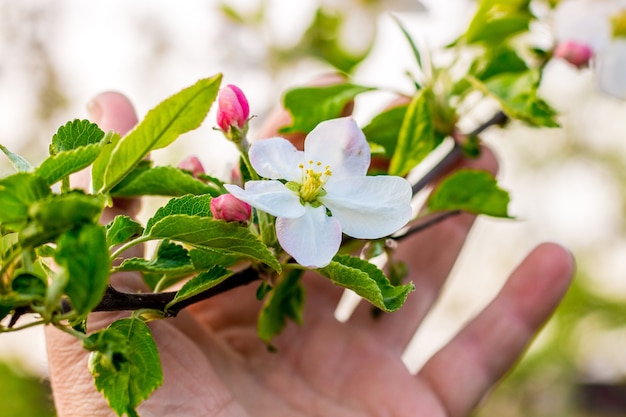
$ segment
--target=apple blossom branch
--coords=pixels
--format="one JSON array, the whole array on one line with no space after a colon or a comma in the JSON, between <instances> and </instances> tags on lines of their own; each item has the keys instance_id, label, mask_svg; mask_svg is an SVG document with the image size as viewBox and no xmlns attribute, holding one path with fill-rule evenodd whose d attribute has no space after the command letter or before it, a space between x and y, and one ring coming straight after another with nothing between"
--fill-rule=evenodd
<instances>
[{"instance_id":1,"label":"apple blossom branch","mask_svg":"<svg viewBox=\"0 0 626 417\"><path fill-rule=\"evenodd\" d=\"M101 301L92 311L96 312L131 311L143 309L151 309L164 312L166 317L174 317L183 309L189 306L241 286L247 285L260 279L258 272L254 268L249 268L234 274L220 284L179 302L168 308L168 304L174 300L176 295L176 291L157 293L129 293L121 292L109 285ZM499 111L467 135L461 135L457 138L451 151L440 160L438 164L416 183L412 187L414 195L448 170L463 157L462 146L459 142L459 138L467 138L476 137L490 127L497 125L502 126L508 121L508 117L501 111ZM409 236L427 229L451 217L458 215L461 211L452 211L439 213L424 221L409 228L407 232L393 239L399 241ZM15 312L11 320L10 328L16 323L19 317L28 312L20 310ZM73 309L68 300L64 300L61 307L61 313L67 313Z\"/></svg>"}]
</instances>

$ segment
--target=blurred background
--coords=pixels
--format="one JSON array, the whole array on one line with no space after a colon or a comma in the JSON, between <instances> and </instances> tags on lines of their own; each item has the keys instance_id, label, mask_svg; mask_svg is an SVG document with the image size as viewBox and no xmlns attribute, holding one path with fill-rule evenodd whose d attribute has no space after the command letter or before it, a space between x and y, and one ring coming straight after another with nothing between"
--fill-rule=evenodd
<instances>
[{"instance_id":1,"label":"blurred background","mask_svg":"<svg viewBox=\"0 0 626 417\"><path fill-rule=\"evenodd\" d=\"M238 84L247 94L255 118L251 125L253 135L285 90L337 69L350 73L356 83L383 88L382 92L370 93L356 103L355 118L362 126L398 92L411 92L412 83L406 72L415 69L411 51L390 12L399 18L420 45L434 53L463 33L477 4L469 0L187 0L181 3L164 0L56 0L0 0L0 143L36 164L46 157L49 140L59 126L75 118L87 118L85 104L100 91L117 90L131 97L140 118L159 101L202 78L222 71L225 83ZM568 246L577 258L578 274L567 297L519 365L482 405L475 415L504 417L625 416L626 412L626 239L624 218L626 209L626 103L596 93L592 72L553 60L545 70L542 94L561 114L562 129L532 129L513 122L505 129L491 129L483 137L501 159L501 185L511 192L513 221L480 218L437 307L410 345L405 358L410 369L417 369L497 293L508 273L536 243L549 240ZM49 389L42 328L0 335L0 416L54 416ZM152 156L160 164L176 164L190 153L199 156L209 174L226 177L235 158L235 150L211 128L216 124L212 113L204 126L180 139L172 150ZM467 132L488 118L495 109L487 104L468 114L460 124ZM533 29L540 42L550 42L550 21L538 21ZM9 162L0 158L0 176L13 172ZM542 2L537 0L536 14L542 17Z\"/></svg>"}]
</instances>

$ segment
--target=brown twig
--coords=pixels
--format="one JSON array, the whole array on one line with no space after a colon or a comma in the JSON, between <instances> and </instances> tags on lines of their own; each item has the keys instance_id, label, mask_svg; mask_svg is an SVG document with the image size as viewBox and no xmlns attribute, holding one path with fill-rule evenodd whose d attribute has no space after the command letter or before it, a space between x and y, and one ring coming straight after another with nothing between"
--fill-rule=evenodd
<instances>
[{"instance_id":1,"label":"brown twig","mask_svg":"<svg viewBox=\"0 0 626 417\"><path fill-rule=\"evenodd\" d=\"M259 279L257 271L249 267L248 269L234 274L223 282L196 295L181 301L166 309L167 305L177 296L175 291L159 293L129 293L121 292L110 286L107 289L101 301L93 310L93 312L132 311L142 309L151 309L164 312L167 317L174 317L183 309L189 306L240 286L246 285ZM66 313L71 311L71 304L65 299L62 305L62 312Z\"/></svg>"}]
</instances>

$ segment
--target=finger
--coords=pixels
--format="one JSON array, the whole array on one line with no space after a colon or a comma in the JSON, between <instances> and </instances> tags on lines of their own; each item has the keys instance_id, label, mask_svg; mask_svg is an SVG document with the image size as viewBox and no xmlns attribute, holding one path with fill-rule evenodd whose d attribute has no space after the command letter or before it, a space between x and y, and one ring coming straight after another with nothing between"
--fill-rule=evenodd
<instances>
[{"instance_id":1,"label":"finger","mask_svg":"<svg viewBox=\"0 0 626 417\"><path fill-rule=\"evenodd\" d=\"M438 297L442 287L457 259L476 216L464 213L450 218L402 241L396 253L396 259L407 264L409 271L408 281L414 282L415 291L410 294L402 308L397 312L377 317L372 316L372 307L366 302L360 303L350 321L367 328L376 340L384 340L391 349L402 353ZM497 162L494 156L488 149L484 149L479 159L464 160L456 168L486 169L494 173L497 169Z\"/></svg>"},{"instance_id":2,"label":"finger","mask_svg":"<svg viewBox=\"0 0 626 417\"><path fill-rule=\"evenodd\" d=\"M112 131L116 132L123 136L128 132L136 125L138 121L136 113L130 101L122 94L115 92L106 92L100 94L95 97L88 103L87 108L90 120L98 125L105 132ZM106 224L117 215L122 214L133 216L137 214L140 208L140 199L136 198L130 198L126 199L115 199L114 206L104 211L101 222Z\"/></svg>"},{"instance_id":3,"label":"finger","mask_svg":"<svg viewBox=\"0 0 626 417\"><path fill-rule=\"evenodd\" d=\"M452 417L468 415L487 392L510 368L518 359L532 338L550 316L566 292L573 275L575 267L571 254L556 244L543 244L535 249L512 274L503 288L493 301L449 343L429 360L417 376L425 380L438 395Z\"/></svg>"}]
</instances>

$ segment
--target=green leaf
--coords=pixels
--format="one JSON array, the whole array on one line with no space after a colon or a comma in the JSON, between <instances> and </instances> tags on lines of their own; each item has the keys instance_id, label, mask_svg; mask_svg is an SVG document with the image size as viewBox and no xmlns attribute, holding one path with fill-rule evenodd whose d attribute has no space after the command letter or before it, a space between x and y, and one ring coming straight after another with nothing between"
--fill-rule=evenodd
<instances>
[{"instance_id":1,"label":"green leaf","mask_svg":"<svg viewBox=\"0 0 626 417\"><path fill-rule=\"evenodd\" d=\"M394 286L390 283L381 270L374 265L364 260L350 256L340 255L335 257L329 265L316 271L329 278L333 283L353 291L377 307L384 311L390 312L395 311L403 305L409 293L414 290L414 286L410 284Z\"/></svg>"},{"instance_id":2,"label":"green leaf","mask_svg":"<svg viewBox=\"0 0 626 417\"><path fill-rule=\"evenodd\" d=\"M532 126L541 127L559 127L556 117L556 111L552 108L543 100L537 96L537 92L539 85L539 75L534 71L529 71L522 73L506 73L491 77L484 83L473 77L468 77L475 87L480 90L485 94L497 100L500 104L505 114L511 118L522 121Z\"/></svg>"},{"instance_id":3,"label":"green leaf","mask_svg":"<svg viewBox=\"0 0 626 417\"><path fill-rule=\"evenodd\" d=\"M219 250L206 248L192 248L189 253L195 270L202 270L210 268L217 265L227 267L231 266L241 259L239 256Z\"/></svg>"},{"instance_id":4,"label":"green leaf","mask_svg":"<svg viewBox=\"0 0 626 417\"><path fill-rule=\"evenodd\" d=\"M306 31L303 35L299 44L295 48L291 48L291 51L307 51L306 54L318 57L324 60L336 68L341 72L346 73L351 73L357 65L367 57L372 46L375 36L371 36L371 42L360 51L353 51L347 50L342 44L342 34L345 30L346 24L346 17L335 10L330 12L323 7L319 7L316 12L315 17Z\"/></svg>"},{"instance_id":5,"label":"green leaf","mask_svg":"<svg viewBox=\"0 0 626 417\"><path fill-rule=\"evenodd\" d=\"M508 38L528 30L530 23L534 18L530 10L530 0L481 0L479 4L478 9L471 22L464 36L466 43L473 43L500 44Z\"/></svg>"},{"instance_id":6,"label":"green leaf","mask_svg":"<svg viewBox=\"0 0 626 417\"><path fill-rule=\"evenodd\" d=\"M11 289L19 294L33 296L43 299L46 293L47 283L43 278L28 272L24 272L17 275L11 282Z\"/></svg>"},{"instance_id":7,"label":"green leaf","mask_svg":"<svg viewBox=\"0 0 626 417\"><path fill-rule=\"evenodd\" d=\"M92 184L92 190L101 190L104 183L104 176L110 160L112 153L121 139L121 137L117 132L109 131L102 140L101 144L102 148L100 154L93 163L91 168Z\"/></svg>"},{"instance_id":8,"label":"green leaf","mask_svg":"<svg viewBox=\"0 0 626 417\"><path fill-rule=\"evenodd\" d=\"M60 195L54 194L31 205L29 209L29 216L31 220L27 226L20 234L20 238L22 245L26 246L30 245L35 246L51 241L66 231L86 223L96 223L103 209L104 201L101 196L87 195L77 191Z\"/></svg>"},{"instance_id":9,"label":"green leaf","mask_svg":"<svg viewBox=\"0 0 626 417\"><path fill-rule=\"evenodd\" d=\"M200 180L195 178L186 171L174 167L164 166L152 168L144 168L135 170L131 173L111 191L111 195L115 197L132 197L146 195L181 196L188 194L200 195L205 194L216 196L221 194L221 190L214 185L205 183Z\"/></svg>"},{"instance_id":10,"label":"green leaf","mask_svg":"<svg viewBox=\"0 0 626 417\"><path fill-rule=\"evenodd\" d=\"M395 152L400 131L409 105L401 105L389 109L379 114L372 119L369 124L364 127L363 131L369 143L373 143L382 146L385 150L384 155L390 159Z\"/></svg>"},{"instance_id":11,"label":"green leaf","mask_svg":"<svg viewBox=\"0 0 626 417\"><path fill-rule=\"evenodd\" d=\"M60 237L57 242L57 250L55 256L55 262L67 272L68 281L65 290L71 301L73 307L80 316L86 315L100 302L108 283L110 264L108 248L106 244L106 232L103 226L92 224L86 224L80 228L69 231Z\"/></svg>"},{"instance_id":12,"label":"green leaf","mask_svg":"<svg viewBox=\"0 0 626 417\"><path fill-rule=\"evenodd\" d=\"M85 168L95 161L99 155L102 148L99 144L90 144L72 150L64 151L60 151L44 160L41 165L34 171L43 178L51 185L59 181L73 173L77 172Z\"/></svg>"},{"instance_id":13,"label":"green leaf","mask_svg":"<svg viewBox=\"0 0 626 417\"><path fill-rule=\"evenodd\" d=\"M280 133L310 132L318 124L323 121L340 117L346 105L358 95L365 92L374 90L374 88L347 83L328 86L298 88L287 91L283 98L283 105L291 114L293 118L293 123L289 126L284 127L280 129Z\"/></svg>"},{"instance_id":14,"label":"green leaf","mask_svg":"<svg viewBox=\"0 0 626 417\"><path fill-rule=\"evenodd\" d=\"M115 268L115 271L138 271L152 273L184 273L188 274L193 270L193 266L187 250L181 246L168 241L163 241L159 246L157 251L153 259L149 260L142 258L129 258L124 260L119 266Z\"/></svg>"},{"instance_id":15,"label":"green leaf","mask_svg":"<svg viewBox=\"0 0 626 417\"><path fill-rule=\"evenodd\" d=\"M216 98L221 80L221 74L213 77L200 80L192 86L187 88L165 100L148 113L145 117L130 133L120 140L112 153L104 174L104 180L100 192L108 192L124 178L147 156L150 151L166 147L176 140L180 135L199 127L206 116Z\"/></svg>"},{"instance_id":16,"label":"green leaf","mask_svg":"<svg viewBox=\"0 0 626 417\"><path fill-rule=\"evenodd\" d=\"M149 234L150 231L155 223L168 216L178 214L183 214L191 216L212 217L212 214L210 208L211 197L207 195L193 196L195 195L188 195L177 198L170 199L166 205L160 208L155 212L154 216L147 221L146 226L145 234Z\"/></svg>"},{"instance_id":17,"label":"green leaf","mask_svg":"<svg viewBox=\"0 0 626 417\"><path fill-rule=\"evenodd\" d=\"M117 215L106 227L106 233L107 245L110 247L118 245L127 242L132 238L140 236L144 230L142 225L128 216L122 215Z\"/></svg>"},{"instance_id":18,"label":"green leaf","mask_svg":"<svg viewBox=\"0 0 626 417\"><path fill-rule=\"evenodd\" d=\"M496 217L503 217L508 218L508 205L510 200L508 192L498 187L496 179L488 171L470 170L459 170L444 179L431 194L426 206L432 211L438 211L461 210L476 214L484 214Z\"/></svg>"},{"instance_id":19,"label":"green leaf","mask_svg":"<svg viewBox=\"0 0 626 417\"><path fill-rule=\"evenodd\" d=\"M484 54L479 55L474 63L470 73L474 74L476 78L483 81L500 74L507 73L518 73L528 71L529 69L526 63L517 53L514 49L506 45L502 45L497 47L493 47L486 50Z\"/></svg>"},{"instance_id":20,"label":"green leaf","mask_svg":"<svg viewBox=\"0 0 626 417\"><path fill-rule=\"evenodd\" d=\"M168 239L192 245L201 249L216 250L231 255L236 255L262 262L278 272L281 272L281 265L273 254L261 240L246 228L237 223L231 223L206 217L193 216L176 214L167 216L155 223L146 235L150 238L163 239Z\"/></svg>"},{"instance_id":21,"label":"green leaf","mask_svg":"<svg viewBox=\"0 0 626 417\"><path fill-rule=\"evenodd\" d=\"M165 306L165 311L166 311L182 301L204 292L224 281L234 273L220 266L217 266L207 271L199 274L184 284L182 288L177 292L173 300Z\"/></svg>"},{"instance_id":22,"label":"green leaf","mask_svg":"<svg viewBox=\"0 0 626 417\"><path fill-rule=\"evenodd\" d=\"M402 23L397 17L396 15L392 15L392 17L395 22L399 27L410 46L419 68L421 71L423 68L421 54L414 41L410 33Z\"/></svg>"},{"instance_id":23,"label":"green leaf","mask_svg":"<svg viewBox=\"0 0 626 417\"><path fill-rule=\"evenodd\" d=\"M80 120L76 119L67 123L59 128L57 132L53 137L50 147L50 154L55 155L61 152L73 150L85 146L99 143L103 138L105 134L97 125L87 120Z\"/></svg>"},{"instance_id":24,"label":"green leaf","mask_svg":"<svg viewBox=\"0 0 626 417\"><path fill-rule=\"evenodd\" d=\"M14 153L4 146L5 145L0 144L0 149L8 158L14 167L18 172L32 172L34 168L28 161L18 154Z\"/></svg>"},{"instance_id":25,"label":"green leaf","mask_svg":"<svg viewBox=\"0 0 626 417\"><path fill-rule=\"evenodd\" d=\"M75 191L67 194L54 194L33 204L28 212L31 218L47 228L52 228L56 227L60 228L77 226L86 223L95 223L98 219L103 209L104 203L103 199L100 195L85 194L80 191Z\"/></svg>"},{"instance_id":26,"label":"green leaf","mask_svg":"<svg viewBox=\"0 0 626 417\"><path fill-rule=\"evenodd\" d=\"M433 119L429 105L429 90L420 90L413 98L407 109L400 131L396 148L390 163L389 172L390 175L404 176L420 162L434 149L438 146L440 142L435 134L432 119Z\"/></svg>"},{"instance_id":27,"label":"green leaf","mask_svg":"<svg viewBox=\"0 0 626 417\"><path fill-rule=\"evenodd\" d=\"M127 318L113 322L106 330L107 333L115 333L105 338L109 343L100 343L99 350L92 353L89 362L89 368L95 380L96 387L104 396L113 410L120 416L127 414L131 416L137 416L136 407L163 383L163 375L158 350L148 326L139 319ZM120 340L126 340L124 345Z\"/></svg>"},{"instance_id":28,"label":"green leaf","mask_svg":"<svg viewBox=\"0 0 626 417\"><path fill-rule=\"evenodd\" d=\"M269 343L273 337L277 335L283 330L287 323L287 319L291 319L301 325L303 321L302 315L305 296L305 292L300 279L303 272L295 270L290 272L281 278L266 299L259 315L257 329L259 337L267 343Z\"/></svg>"},{"instance_id":29,"label":"green leaf","mask_svg":"<svg viewBox=\"0 0 626 417\"><path fill-rule=\"evenodd\" d=\"M31 173L20 172L0 180L0 222L3 226L16 231L21 229L25 224L29 216L28 212L31 205L40 200L48 196L51 192L46 182L38 175Z\"/></svg>"}]
</instances>

